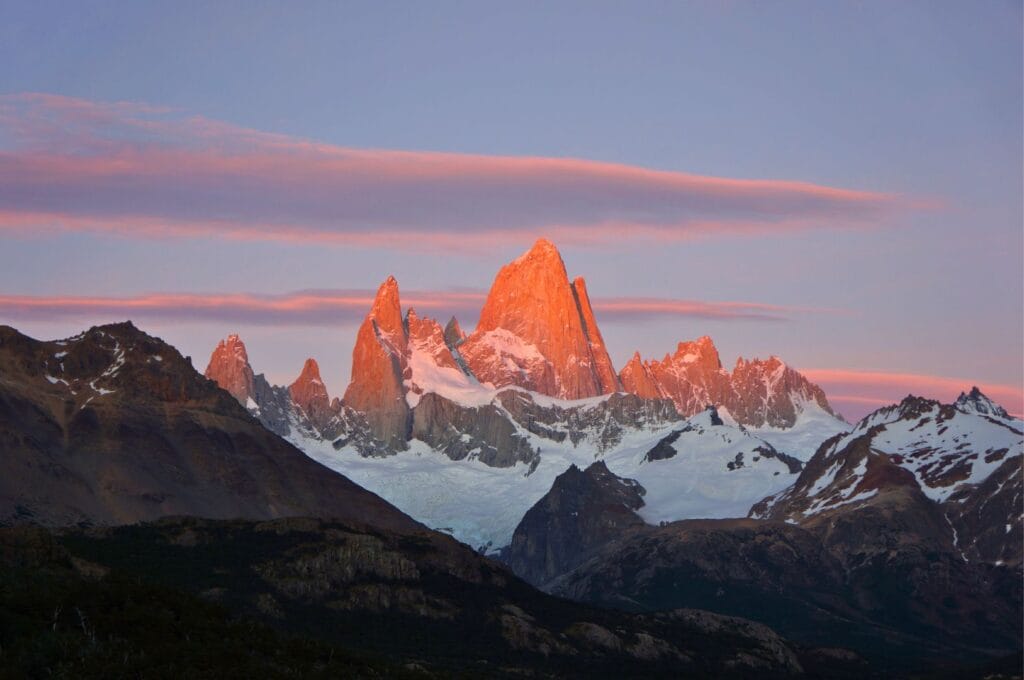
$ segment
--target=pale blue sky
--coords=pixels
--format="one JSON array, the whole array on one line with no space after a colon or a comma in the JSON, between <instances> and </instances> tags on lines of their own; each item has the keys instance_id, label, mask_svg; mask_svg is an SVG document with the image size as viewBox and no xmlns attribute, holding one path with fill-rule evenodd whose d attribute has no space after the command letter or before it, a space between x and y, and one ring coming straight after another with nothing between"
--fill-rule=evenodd
<instances>
[{"instance_id":1,"label":"pale blue sky","mask_svg":"<svg viewBox=\"0 0 1024 680\"><path fill-rule=\"evenodd\" d=\"M914 373L1020 386L1024 316L1022 220L1022 15L1020 2L538 3L256 3L18 2L0 1L0 93L41 92L97 102L126 101L171 107L183 114L344 147L579 158L727 178L797 180L847 189L896 194L940 205L884 216L870 229L837 229L826 220L812 230L653 244L625 235L618 244L560 244L571 275L586 275L592 296L652 296L837 308L839 313L796 314L787 322L668 320L601 324L614 358L620 364L635 350L658 357L680 340L710 333L730 366L737 356L778 354L797 366ZM178 291L282 293L307 288L371 288L393 272L404 289L487 288L498 267L531 243L502 242L484 253L419 252L389 248L237 242L205 237L148 239L90 233L0 233L0 292L11 295L124 295ZM284 382L297 373L306 354L317 356L333 394L344 390L355 328L244 328L153 321L141 323L195 356L201 369L217 337L241 331L257 368ZM83 320L25 321L0 310L0 320L43 336L71 333Z\"/></svg>"}]
</instances>

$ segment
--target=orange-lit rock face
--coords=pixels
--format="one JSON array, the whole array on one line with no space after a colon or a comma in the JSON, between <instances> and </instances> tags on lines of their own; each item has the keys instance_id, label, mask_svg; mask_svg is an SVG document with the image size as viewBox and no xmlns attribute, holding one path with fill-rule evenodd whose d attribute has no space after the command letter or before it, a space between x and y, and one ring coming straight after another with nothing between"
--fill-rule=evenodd
<instances>
[{"instance_id":1,"label":"orange-lit rock face","mask_svg":"<svg viewBox=\"0 0 1024 680\"><path fill-rule=\"evenodd\" d=\"M318 364L312 357L305 361L301 374L288 388L292 401L298 406L303 409L314 423L325 422L332 414L330 399L326 388L320 376Z\"/></svg>"},{"instance_id":2,"label":"orange-lit rock face","mask_svg":"<svg viewBox=\"0 0 1024 680\"><path fill-rule=\"evenodd\" d=\"M620 373L621 384L624 390L646 399L658 398L663 396L657 382L652 374L649 363L643 362L638 352L636 352Z\"/></svg>"},{"instance_id":3,"label":"orange-lit rock face","mask_svg":"<svg viewBox=\"0 0 1024 680\"><path fill-rule=\"evenodd\" d=\"M773 356L766 360L755 359L751 360L738 359L731 376L735 399L729 410L740 421L757 426L766 425L778 426L792 424L797 416L793 398L807 402L815 402L827 412L833 413L822 389L808 380L797 371L788 366L777 357Z\"/></svg>"},{"instance_id":4,"label":"orange-lit rock face","mask_svg":"<svg viewBox=\"0 0 1024 680\"><path fill-rule=\"evenodd\" d=\"M516 385L552 396L570 399L585 398L616 391L619 385L593 316L582 279L570 285L563 261L553 244L541 238L526 254L500 269L487 297L477 328L458 348L477 380L496 386Z\"/></svg>"},{"instance_id":5,"label":"orange-lit rock face","mask_svg":"<svg viewBox=\"0 0 1024 680\"><path fill-rule=\"evenodd\" d=\"M343 398L343 404L365 414L374 436L393 448L406 449L406 436L410 426L411 413L405 398L403 375L406 365L408 338L401 314L398 285L393 277L389 277L379 288L372 308L359 329L353 353L351 381Z\"/></svg>"},{"instance_id":6,"label":"orange-lit rock face","mask_svg":"<svg viewBox=\"0 0 1024 680\"><path fill-rule=\"evenodd\" d=\"M689 416L704 410L708 405L727 405L730 399L731 386L728 373L723 370L717 349L709 337L705 336L695 341L679 343L674 354L666 357L660 362L650 361L650 372L663 394L674 402L680 413Z\"/></svg>"},{"instance_id":7,"label":"orange-lit rock face","mask_svg":"<svg viewBox=\"0 0 1024 680\"><path fill-rule=\"evenodd\" d=\"M590 347L593 362L592 367L601 393L607 393L619 391L621 386L595 319L587 291L584 278L580 276L575 279L572 285L574 294L583 324L584 333Z\"/></svg>"},{"instance_id":8,"label":"orange-lit rock face","mask_svg":"<svg viewBox=\"0 0 1024 680\"><path fill-rule=\"evenodd\" d=\"M676 352L662 360L642 361L637 352L619 374L624 390L648 398L663 397L671 399L681 415L690 416L700 412L708 405L724 406L739 423L756 427L763 426L789 427L795 423L798 402L816 402L825 411L832 413L823 391L775 356L765 360L739 360L731 374L722 367L719 355L711 339L705 336L695 341L679 343Z\"/></svg>"},{"instance_id":9,"label":"orange-lit rock face","mask_svg":"<svg viewBox=\"0 0 1024 680\"><path fill-rule=\"evenodd\" d=\"M219 386L234 396L242 405L246 405L248 401L254 394L254 375L249 362L245 346L238 335L229 335L225 340L221 340L211 355L209 363L204 373L205 377L216 382Z\"/></svg>"}]
</instances>

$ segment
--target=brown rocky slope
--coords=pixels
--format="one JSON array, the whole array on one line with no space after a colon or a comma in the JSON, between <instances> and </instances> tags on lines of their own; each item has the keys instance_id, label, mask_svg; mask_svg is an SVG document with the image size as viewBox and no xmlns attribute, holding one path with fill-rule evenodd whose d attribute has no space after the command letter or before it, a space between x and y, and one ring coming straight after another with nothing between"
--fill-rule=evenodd
<instances>
[{"instance_id":1,"label":"brown rocky slope","mask_svg":"<svg viewBox=\"0 0 1024 680\"><path fill-rule=\"evenodd\" d=\"M64 525L77 523L122 524L184 514L218 518L266 519L310 514L416 532L422 527L373 494L320 465L260 425L233 397L202 376L171 346L125 322L92 328L73 338L51 342L36 341L9 327L0 327L0 448L4 453L0 478L0 516L4 521Z\"/></svg>"}]
</instances>

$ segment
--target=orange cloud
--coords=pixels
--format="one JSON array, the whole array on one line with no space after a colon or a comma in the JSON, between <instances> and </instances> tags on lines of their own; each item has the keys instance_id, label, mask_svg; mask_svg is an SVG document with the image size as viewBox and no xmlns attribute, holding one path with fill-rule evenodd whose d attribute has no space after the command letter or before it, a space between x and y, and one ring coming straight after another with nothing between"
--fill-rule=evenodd
<instances>
[{"instance_id":1,"label":"orange cloud","mask_svg":"<svg viewBox=\"0 0 1024 680\"><path fill-rule=\"evenodd\" d=\"M108 104L51 95L0 95L0 163L0 230L12 232L93 231L140 237L210 237L406 247L481 248L499 241L521 241L541 235L576 244L620 241L624 228L636 239L677 240L728 234L759 235L834 226L863 228L875 225L881 216L912 206L908 200L892 195L787 180L721 178L573 158L525 157L354 149L261 132L134 103Z\"/></svg>"}]
</instances>

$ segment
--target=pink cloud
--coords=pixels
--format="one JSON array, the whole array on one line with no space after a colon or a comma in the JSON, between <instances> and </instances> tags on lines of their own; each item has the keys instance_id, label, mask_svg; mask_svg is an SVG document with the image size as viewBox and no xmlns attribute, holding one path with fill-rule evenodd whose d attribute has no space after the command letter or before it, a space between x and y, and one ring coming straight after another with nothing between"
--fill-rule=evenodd
<instances>
[{"instance_id":1,"label":"pink cloud","mask_svg":"<svg viewBox=\"0 0 1024 680\"><path fill-rule=\"evenodd\" d=\"M374 294L373 290L316 290L295 292L282 295L228 294L155 294L126 297L80 296L38 296L0 295L0 318L12 321L29 320L80 319L84 320L140 318L188 321L215 321L271 325L345 325L361 320L372 305ZM604 321L639 320L660 317L679 317L722 320L783 321L793 314L833 311L749 302L717 302L672 299L619 297L593 299L593 306L598 317ZM451 314L471 320L477 316L485 298L484 291L402 291L402 301L405 308L415 307L419 313L445 319Z\"/></svg>"},{"instance_id":2,"label":"pink cloud","mask_svg":"<svg viewBox=\"0 0 1024 680\"><path fill-rule=\"evenodd\" d=\"M960 392L969 390L976 385L988 396L1012 413L1019 414L1024 413L1024 387L1020 386L941 376L905 373L840 369L801 369L804 375L824 389L830 402L850 419L859 418L880 407L896 403L909 394L935 399L948 403L956 399Z\"/></svg>"},{"instance_id":3,"label":"pink cloud","mask_svg":"<svg viewBox=\"0 0 1024 680\"><path fill-rule=\"evenodd\" d=\"M625 227L634 239L677 240L728 234L759 235L835 226L859 228L874 226L882 216L911 206L899 196L785 180L720 178L572 158L524 157L354 149L252 130L134 103L107 104L51 95L0 95L0 230L23 233L89 231L141 237L172 236L325 242L366 245L480 248L498 241L519 241L542 235L573 243L598 243L619 240Z\"/></svg>"}]
</instances>

